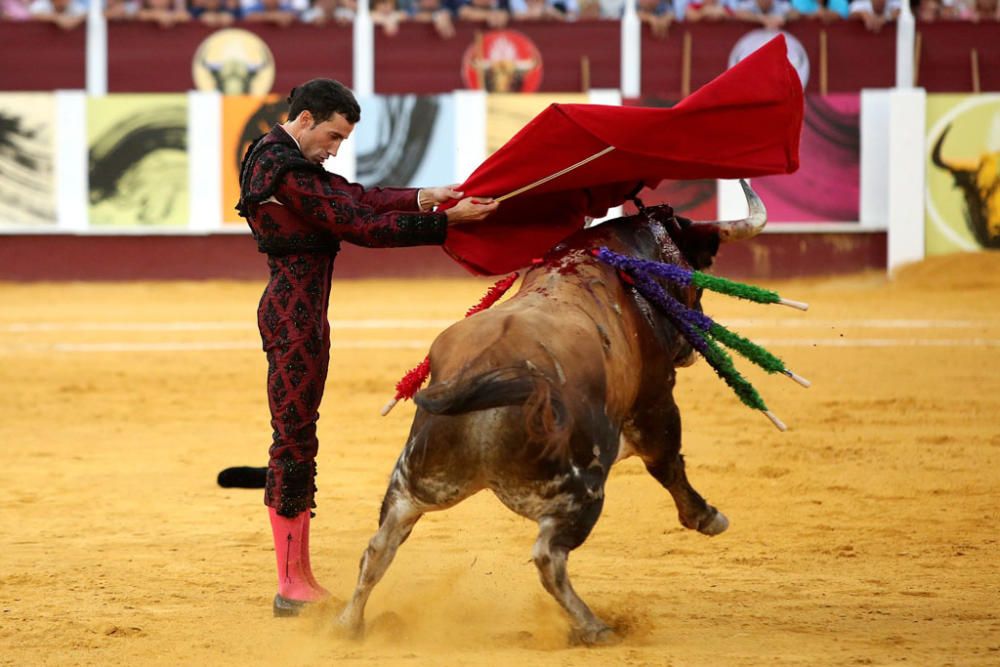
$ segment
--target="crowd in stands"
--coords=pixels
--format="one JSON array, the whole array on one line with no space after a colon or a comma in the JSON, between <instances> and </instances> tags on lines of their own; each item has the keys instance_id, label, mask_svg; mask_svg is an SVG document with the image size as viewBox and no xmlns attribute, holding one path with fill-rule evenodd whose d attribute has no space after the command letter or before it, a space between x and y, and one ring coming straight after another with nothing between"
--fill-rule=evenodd
<instances>
[{"instance_id":1,"label":"crowd in stands","mask_svg":"<svg viewBox=\"0 0 1000 667\"><path fill-rule=\"evenodd\" d=\"M636 0L639 18L658 36L663 38L674 21L741 21L777 29L795 20L859 20L869 29L876 32L899 15L901 0ZM492 28L502 28L512 21L558 21L620 19L626 0L369 0L372 21L389 35L395 35L402 21L430 22L444 39L455 35L455 21L482 23ZM357 8L357 0L107 0L105 14L109 20L149 21L164 27L195 20L214 27L229 25L237 21L264 22L284 27L299 22L314 24L351 23ZM86 19L88 0L0 0L0 19L12 21L29 20L49 21L69 30ZM1000 21L1000 0L910 0L916 20Z\"/></svg>"}]
</instances>

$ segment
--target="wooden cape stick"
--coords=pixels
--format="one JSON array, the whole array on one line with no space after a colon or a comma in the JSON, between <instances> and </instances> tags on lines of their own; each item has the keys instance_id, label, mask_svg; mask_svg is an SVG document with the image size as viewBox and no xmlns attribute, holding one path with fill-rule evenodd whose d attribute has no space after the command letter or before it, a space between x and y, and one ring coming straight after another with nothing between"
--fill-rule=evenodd
<instances>
[{"instance_id":1,"label":"wooden cape stick","mask_svg":"<svg viewBox=\"0 0 1000 667\"><path fill-rule=\"evenodd\" d=\"M820 94L824 96L828 94L828 50L827 33L824 28L819 35L820 54L819 71L819 84Z\"/></svg>"},{"instance_id":2,"label":"wooden cape stick","mask_svg":"<svg viewBox=\"0 0 1000 667\"><path fill-rule=\"evenodd\" d=\"M682 99L687 97L691 91L692 42L692 37L690 31L685 31L683 38L682 49L682 66L681 95Z\"/></svg>"},{"instance_id":3,"label":"wooden cape stick","mask_svg":"<svg viewBox=\"0 0 1000 667\"><path fill-rule=\"evenodd\" d=\"M608 146L600 151L572 165L561 170L511 192L496 198L495 201L500 202L532 189L561 176L594 160L614 150L615 146Z\"/></svg>"},{"instance_id":4,"label":"wooden cape stick","mask_svg":"<svg viewBox=\"0 0 1000 667\"><path fill-rule=\"evenodd\" d=\"M978 51L976 48L972 48L970 52L972 79L972 92L977 94L981 92L980 87L980 73L979 66Z\"/></svg>"}]
</instances>

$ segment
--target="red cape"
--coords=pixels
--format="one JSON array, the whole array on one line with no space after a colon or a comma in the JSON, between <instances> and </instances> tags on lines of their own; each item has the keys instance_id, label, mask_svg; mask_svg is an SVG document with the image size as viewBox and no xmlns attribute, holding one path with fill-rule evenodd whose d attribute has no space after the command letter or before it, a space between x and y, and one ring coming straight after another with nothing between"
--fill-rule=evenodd
<instances>
[{"instance_id":1,"label":"red cape","mask_svg":"<svg viewBox=\"0 0 1000 667\"><path fill-rule=\"evenodd\" d=\"M742 178L792 172L798 168L798 152L803 112L803 92L799 78L787 58L784 37L780 35L670 109L553 103L478 167L459 189L466 195L500 197L572 165L612 145L616 149L550 182L502 202L498 210L485 221L450 227L444 248L449 255L474 274L486 275L504 273L523 267L584 225L586 216L603 217L609 208L620 204L641 184L654 188L662 179Z\"/></svg>"}]
</instances>

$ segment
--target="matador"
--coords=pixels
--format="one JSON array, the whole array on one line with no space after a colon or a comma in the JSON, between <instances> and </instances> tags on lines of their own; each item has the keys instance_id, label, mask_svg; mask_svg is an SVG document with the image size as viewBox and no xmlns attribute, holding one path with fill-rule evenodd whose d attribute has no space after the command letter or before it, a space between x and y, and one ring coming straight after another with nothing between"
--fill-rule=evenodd
<instances>
[{"instance_id":1,"label":"matador","mask_svg":"<svg viewBox=\"0 0 1000 667\"><path fill-rule=\"evenodd\" d=\"M278 567L278 590L272 607L276 616L296 616L305 605L329 595L312 574L309 556L309 526L316 490L317 421L329 365L330 333L328 310L334 261L343 241L373 248L443 244L449 225L483 219L495 210L498 203L486 198L464 198L446 212L434 212L435 206L463 196L449 186L430 188L364 188L324 169L323 163L336 153L360 119L360 107L350 90L332 79L314 79L291 91L288 120L254 142L246 152L241 166L239 212L248 222L259 251L267 255L270 277L258 307L258 326L268 363L267 392L273 431L264 497L269 512Z\"/></svg>"}]
</instances>

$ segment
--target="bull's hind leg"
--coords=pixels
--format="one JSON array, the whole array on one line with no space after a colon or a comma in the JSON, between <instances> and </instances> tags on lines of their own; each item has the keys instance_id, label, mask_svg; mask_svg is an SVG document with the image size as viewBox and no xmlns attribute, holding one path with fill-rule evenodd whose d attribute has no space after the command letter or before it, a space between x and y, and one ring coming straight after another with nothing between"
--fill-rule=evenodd
<instances>
[{"instance_id":1,"label":"bull's hind leg","mask_svg":"<svg viewBox=\"0 0 1000 667\"><path fill-rule=\"evenodd\" d=\"M570 615L573 626L572 639L584 644L608 643L616 639L615 634L601 619L597 617L577 594L570 583L567 566L569 552L583 542L600 513L600 503L591 511L586 511L570 520L548 516L539 520L540 533L533 547L532 556L544 587ZM580 525L582 520L587 525Z\"/></svg>"},{"instance_id":2,"label":"bull's hind leg","mask_svg":"<svg viewBox=\"0 0 1000 667\"><path fill-rule=\"evenodd\" d=\"M677 507L680 523L684 526L710 536L720 534L728 528L729 523L725 515L708 503L691 485L686 476L684 459L680 453L681 445L681 422L678 408L671 398L668 403L663 402L653 409L636 416L626 427L625 434L636 448L648 471L661 485L669 491Z\"/></svg>"},{"instance_id":3,"label":"bull's hind leg","mask_svg":"<svg viewBox=\"0 0 1000 667\"><path fill-rule=\"evenodd\" d=\"M339 624L344 627L354 636L360 636L363 631L365 606L374 587L384 575L392 561L398 548L407 538L423 513L406 494L404 494L394 480L387 491L382 508L379 528L361 557L359 578L351 599L339 617Z\"/></svg>"}]
</instances>

